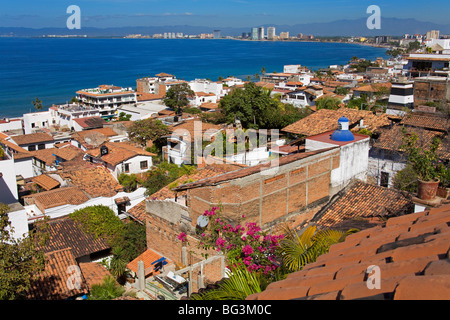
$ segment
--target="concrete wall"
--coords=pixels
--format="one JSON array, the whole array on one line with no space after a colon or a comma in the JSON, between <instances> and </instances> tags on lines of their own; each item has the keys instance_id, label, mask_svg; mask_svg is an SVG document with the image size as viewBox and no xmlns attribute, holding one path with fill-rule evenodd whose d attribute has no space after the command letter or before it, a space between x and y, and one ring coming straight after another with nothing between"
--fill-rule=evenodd
<instances>
[{"instance_id":1,"label":"concrete wall","mask_svg":"<svg viewBox=\"0 0 450 320\"><path fill-rule=\"evenodd\" d=\"M361 140L341 147L339 167L333 170L331 174L331 194L335 194L345 187L352 179L358 179L364 181L368 180L367 179L368 161L370 145L369 144L369 136L367 139Z\"/></svg>"},{"instance_id":2,"label":"concrete wall","mask_svg":"<svg viewBox=\"0 0 450 320\"><path fill-rule=\"evenodd\" d=\"M17 202L18 198L18 193L17 189L16 176L15 168L13 159L9 159L5 160L0 160L0 171L1 175L0 180L0 203L9 204Z\"/></svg>"},{"instance_id":3,"label":"concrete wall","mask_svg":"<svg viewBox=\"0 0 450 320\"><path fill-rule=\"evenodd\" d=\"M339 164L337 168L333 169L331 174L330 195L334 195L342 189L354 178L366 181L367 177L368 163L369 151L370 147L369 142L370 140L368 136L367 139L360 140L340 147L340 151ZM332 147L337 145L309 139L306 139L305 144L306 151L318 150Z\"/></svg>"},{"instance_id":4,"label":"concrete wall","mask_svg":"<svg viewBox=\"0 0 450 320\"><path fill-rule=\"evenodd\" d=\"M0 132L8 131L13 130L20 130L23 128L22 123L23 120L19 118L14 118L16 119L10 119L3 123L0 123Z\"/></svg>"},{"instance_id":5,"label":"concrete wall","mask_svg":"<svg viewBox=\"0 0 450 320\"><path fill-rule=\"evenodd\" d=\"M380 185L381 176L381 172L385 172L389 174L388 186L393 188L393 178L397 172L405 168L406 166L406 161L404 157L402 157L400 153L392 153L390 154L381 149L372 148L370 152L368 163L368 176L378 185Z\"/></svg>"},{"instance_id":6,"label":"concrete wall","mask_svg":"<svg viewBox=\"0 0 450 320\"><path fill-rule=\"evenodd\" d=\"M26 159L22 159L14 160L15 167L15 171L19 174L24 178L30 178L34 176L33 169L32 158L24 158Z\"/></svg>"}]
</instances>

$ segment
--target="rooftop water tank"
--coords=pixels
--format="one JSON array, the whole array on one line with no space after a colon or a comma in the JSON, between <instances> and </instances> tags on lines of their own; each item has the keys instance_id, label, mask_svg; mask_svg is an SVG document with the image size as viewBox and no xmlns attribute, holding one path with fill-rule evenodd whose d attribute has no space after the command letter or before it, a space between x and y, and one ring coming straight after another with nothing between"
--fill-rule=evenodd
<instances>
[{"instance_id":1,"label":"rooftop water tank","mask_svg":"<svg viewBox=\"0 0 450 320\"><path fill-rule=\"evenodd\" d=\"M343 142L352 141L355 139L353 134L349 129L349 119L344 116L338 120L338 129L333 132L331 136L331 140Z\"/></svg>"}]
</instances>

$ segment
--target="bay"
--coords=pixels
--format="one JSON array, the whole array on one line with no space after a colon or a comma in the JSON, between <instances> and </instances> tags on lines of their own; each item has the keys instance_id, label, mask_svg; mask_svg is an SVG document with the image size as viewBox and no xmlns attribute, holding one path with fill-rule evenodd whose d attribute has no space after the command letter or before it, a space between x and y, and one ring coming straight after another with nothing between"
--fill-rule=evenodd
<instances>
[{"instance_id":1,"label":"bay","mask_svg":"<svg viewBox=\"0 0 450 320\"><path fill-rule=\"evenodd\" d=\"M45 110L53 104L65 103L72 98L77 90L95 87L102 84L112 84L124 87L136 87L136 79L164 72L188 81L196 79L209 79L216 81L218 77L236 76L245 80L247 76L259 73L263 67L269 72L282 72L285 64L300 64L314 70L332 65L346 64L353 56L373 60L379 57L386 58L385 49L354 44L311 42L285 42L189 39L115 39L31 38L0 38L0 118L21 116L25 113L35 111L30 101L38 97L43 103Z\"/></svg>"}]
</instances>

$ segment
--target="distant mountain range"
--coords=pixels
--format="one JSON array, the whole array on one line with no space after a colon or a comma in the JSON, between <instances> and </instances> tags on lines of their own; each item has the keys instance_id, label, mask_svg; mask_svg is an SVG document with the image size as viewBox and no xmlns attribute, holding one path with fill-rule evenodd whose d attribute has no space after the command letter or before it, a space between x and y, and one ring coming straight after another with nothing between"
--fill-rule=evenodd
<instances>
[{"instance_id":1,"label":"distant mountain range","mask_svg":"<svg viewBox=\"0 0 450 320\"><path fill-rule=\"evenodd\" d=\"M277 35L281 32L290 32L290 35L296 35L300 33L308 35L311 34L315 36L371 36L382 35L401 36L405 34L424 34L428 31L433 30L440 30L441 34L450 34L450 24L443 25L430 22L425 22L412 19L382 18L380 30L369 30L366 26L367 18L352 20L341 20L325 23L310 23L290 25L273 25L267 24L263 27L275 26ZM212 33L217 29L221 30L222 36L238 36L245 32L251 32L251 27L214 27L198 26L176 25L174 26L149 26L98 28L88 27L77 30L70 30L66 28L42 28L38 29L30 28L8 27L0 27L0 36L34 37L45 35L86 35L89 37L122 37L131 34L135 34L150 35L167 32L181 32L185 34L191 34Z\"/></svg>"}]
</instances>

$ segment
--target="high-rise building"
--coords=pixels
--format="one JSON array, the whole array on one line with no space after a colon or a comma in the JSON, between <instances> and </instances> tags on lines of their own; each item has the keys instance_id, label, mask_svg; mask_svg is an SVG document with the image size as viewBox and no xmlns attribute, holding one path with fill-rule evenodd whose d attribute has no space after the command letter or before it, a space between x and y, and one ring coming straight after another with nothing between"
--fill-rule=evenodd
<instances>
[{"instance_id":1,"label":"high-rise building","mask_svg":"<svg viewBox=\"0 0 450 320\"><path fill-rule=\"evenodd\" d=\"M288 39L289 39L289 32L281 32L280 34L280 38L285 40Z\"/></svg>"},{"instance_id":2,"label":"high-rise building","mask_svg":"<svg viewBox=\"0 0 450 320\"><path fill-rule=\"evenodd\" d=\"M272 40L274 39L276 35L276 31L275 27L268 27L267 32L267 38L268 40Z\"/></svg>"},{"instance_id":3,"label":"high-rise building","mask_svg":"<svg viewBox=\"0 0 450 320\"><path fill-rule=\"evenodd\" d=\"M259 27L258 30L258 40L264 40L265 36L265 32L264 27Z\"/></svg>"},{"instance_id":4,"label":"high-rise building","mask_svg":"<svg viewBox=\"0 0 450 320\"><path fill-rule=\"evenodd\" d=\"M258 40L258 28L252 28L251 39L254 40Z\"/></svg>"},{"instance_id":5,"label":"high-rise building","mask_svg":"<svg viewBox=\"0 0 450 320\"><path fill-rule=\"evenodd\" d=\"M214 39L220 39L221 37L221 30L214 30L213 35Z\"/></svg>"},{"instance_id":6,"label":"high-rise building","mask_svg":"<svg viewBox=\"0 0 450 320\"><path fill-rule=\"evenodd\" d=\"M428 31L426 35L426 38L429 39L439 39L440 37L440 31L438 30L431 30L433 31Z\"/></svg>"}]
</instances>

